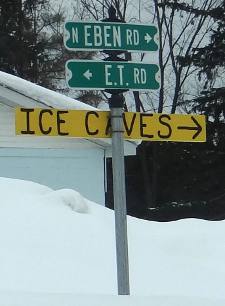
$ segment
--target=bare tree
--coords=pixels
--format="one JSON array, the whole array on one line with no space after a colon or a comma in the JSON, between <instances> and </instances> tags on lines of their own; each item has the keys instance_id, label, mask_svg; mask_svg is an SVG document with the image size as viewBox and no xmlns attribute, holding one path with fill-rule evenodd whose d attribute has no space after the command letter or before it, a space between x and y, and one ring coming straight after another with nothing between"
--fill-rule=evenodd
<instances>
[{"instance_id":1,"label":"bare tree","mask_svg":"<svg viewBox=\"0 0 225 306\"><path fill-rule=\"evenodd\" d=\"M212 19L205 15L198 15L190 11L180 11L176 5L177 1L154 0L154 4L155 14L154 18L159 30L159 62L161 77L161 88L159 93L158 112L164 111L164 107L167 107L166 111L168 112L175 113L178 106L186 92L188 87L188 82L197 70L191 64L187 66L183 59L190 55L192 50L204 44L213 25ZM216 6L217 0L208 0L202 1L196 0L192 0L191 5L199 10L209 10Z\"/></svg>"},{"instance_id":2,"label":"bare tree","mask_svg":"<svg viewBox=\"0 0 225 306\"><path fill-rule=\"evenodd\" d=\"M79 2L81 2L82 8L86 10L93 19L97 20L101 20L107 18L108 14L108 10L110 6L114 6L116 10L117 15L120 20L125 21L126 19L126 15L128 3L128 1L126 0L82 0Z\"/></svg>"}]
</instances>

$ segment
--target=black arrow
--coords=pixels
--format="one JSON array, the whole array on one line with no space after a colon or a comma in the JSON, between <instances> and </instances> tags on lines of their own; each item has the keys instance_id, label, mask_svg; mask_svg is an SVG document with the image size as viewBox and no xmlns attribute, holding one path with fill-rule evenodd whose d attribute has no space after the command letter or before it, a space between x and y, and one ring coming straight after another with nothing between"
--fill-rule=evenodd
<instances>
[{"instance_id":1,"label":"black arrow","mask_svg":"<svg viewBox=\"0 0 225 306\"><path fill-rule=\"evenodd\" d=\"M193 130L197 132L193 135L192 139L198 138L196 137L201 133L202 129L202 128L196 119L192 116L191 117L192 121L194 122L196 126L190 127L192 126L178 126L177 129L186 130Z\"/></svg>"}]
</instances>

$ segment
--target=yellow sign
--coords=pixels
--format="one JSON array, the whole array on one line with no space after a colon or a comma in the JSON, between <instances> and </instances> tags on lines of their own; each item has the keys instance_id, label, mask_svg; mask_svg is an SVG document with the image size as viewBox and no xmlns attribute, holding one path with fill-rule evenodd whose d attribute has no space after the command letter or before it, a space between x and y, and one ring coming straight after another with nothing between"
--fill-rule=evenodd
<instances>
[{"instance_id":1,"label":"yellow sign","mask_svg":"<svg viewBox=\"0 0 225 306\"><path fill-rule=\"evenodd\" d=\"M110 112L106 111L68 110L23 108L16 108L16 135L22 135L45 136L57 136L85 138L111 138ZM206 124L204 115L189 115L171 114L139 113L125 112L123 117L124 125L124 139L140 139L146 141L163 141L196 142L206 142Z\"/></svg>"}]
</instances>

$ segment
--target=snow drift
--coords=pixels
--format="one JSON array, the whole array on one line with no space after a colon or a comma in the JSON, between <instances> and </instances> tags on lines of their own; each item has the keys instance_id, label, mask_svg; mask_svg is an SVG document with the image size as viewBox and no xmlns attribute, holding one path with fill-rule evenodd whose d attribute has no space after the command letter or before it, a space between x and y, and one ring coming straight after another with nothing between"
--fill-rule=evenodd
<instances>
[{"instance_id":1,"label":"snow drift","mask_svg":"<svg viewBox=\"0 0 225 306\"><path fill-rule=\"evenodd\" d=\"M30 294L47 294L54 293L64 295L117 295L114 220L114 213L108 209L87 200L75 191L66 189L55 191L45 186L30 182L13 179L0 178L0 192L1 196L0 207L0 299L7 293L23 295ZM167 223L161 223L145 221L129 217L128 224L130 275L131 295L194 297L212 299L225 299L224 281L225 269L224 261L225 255L225 221L215 222L190 219ZM155 302L154 306L163 304Z\"/></svg>"}]
</instances>

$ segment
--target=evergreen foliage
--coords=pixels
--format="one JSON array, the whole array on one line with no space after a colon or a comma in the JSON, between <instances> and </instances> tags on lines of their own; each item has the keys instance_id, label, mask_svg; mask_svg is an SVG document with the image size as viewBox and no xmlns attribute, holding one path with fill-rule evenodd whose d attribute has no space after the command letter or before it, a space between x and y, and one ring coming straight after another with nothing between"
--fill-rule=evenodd
<instances>
[{"instance_id":1,"label":"evergreen foliage","mask_svg":"<svg viewBox=\"0 0 225 306\"><path fill-rule=\"evenodd\" d=\"M62 13L58 13L52 14L48 0L2 0L0 3L0 69L6 72L17 75L21 77L47 87L54 87L54 81L64 70L64 64L62 50L62 34L61 27L63 19Z\"/></svg>"},{"instance_id":2,"label":"evergreen foliage","mask_svg":"<svg viewBox=\"0 0 225 306\"><path fill-rule=\"evenodd\" d=\"M140 170L141 166L141 157L140 152L141 148L138 149L137 156L128 156L125 158L127 199L127 210L130 215L148 220L163 221L168 221L186 218L198 218L210 220L220 220L225 219L225 189L224 180L225 152L224 147L214 146L210 141L206 143L186 143L160 142L157 149L158 159L157 167L158 169L158 182L156 190L156 201L157 205L153 208L149 208L149 204L144 196L144 178ZM153 172L154 147L152 142L147 148L147 159L146 163L147 171ZM108 195L107 204L112 209L112 178L110 175L107 188ZM113 170L109 159L107 165L109 173ZM223 126L223 132L225 136L225 130ZM208 129L212 128L211 124ZM152 184L148 187L151 189Z\"/></svg>"},{"instance_id":3,"label":"evergreen foliage","mask_svg":"<svg viewBox=\"0 0 225 306\"><path fill-rule=\"evenodd\" d=\"M59 9L51 7L49 0L0 0L0 70L10 73L48 88L60 91L65 94L70 94L69 89L65 88L65 64L66 60L74 58L84 58L91 59L96 52L70 52L65 49L63 42L63 34L64 12L59 6ZM89 104L96 106L103 98L100 92L77 91L73 96Z\"/></svg>"},{"instance_id":4,"label":"evergreen foliage","mask_svg":"<svg viewBox=\"0 0 225 306\"><path fill-rule=\"evenodd\" d=\"M208 12L215 20L215 26L212 32L210 43L204 47L194 50L191 59L194 65L200 69L199 78L203 76L206 78L204 86L205 89L201 92L201 95L192 101L191 100L193 110L208 115L208 124L210 127L208 130L208 141L211 141L215 148L215 154L219 154L220 150L225 151L225 81L224 83L225 64L225 1L221 1L220 5L212 12ZM215 172L215 178L217 178L217 172ZM224 181L224 177L221 181Z\"/></svg>"},{"instance_id":5,"label":"evergreen foliage","mask_svg":"<svg viewBox=\"0 0 225 306\"><path fill-rule=\"evenodd\" d=\"M204 89L197 98L187 101L189 112L201 113L206 115L208 119L207 126L207 144L183 144L163 143L158 145L158 178L157 205L155 209L146 212L146 218L165 221L188 217L193 217L209 219L225 219L225 206L224 202L225 196L224 174L225 156L225 90L224 77L225 55L225 1L218 1L218 5L212 9L208 10L202 10L180 1L166 1L167 6L177 11L191 13L194 17L203 16L213 17L214 23L211 33L210 42L203 47L192 49L192 53L185 56L176 57L182 66L187 66L194 65L199 71L199 80L204 80ZM149 153L152 156L151 150Z\"/></svg>"},{"instance_id":6,"label":"evergreen foliage","mask_svg":"<svg viewBox=\"0 0 225 306\"><path fill-rule=\"evenodd\" d=\"M17 0L2 0L0 4L0 65L1 69L5 71L10 73L14 73L22 76L28 68L27 62L28 55L30 52L30 47L28 42L26 33L28 33L30 29L30 24L28 20L24 15L21 5L21 1ZM22 35L23 32L26 35Z\"/></svg>"},{"instance_id":7,"label":"evergreen foliage","mask_svg":"<svg viewBox=\"0 0 225 306\"><path fill-rule=\"evenodd\" d=\"M169 0L168 5L176 5L178 9L187 10L187 9L195 14L201 15L207 15L214 18L215 23L211 33L211 38L209 44L203 47L194 49L193 50L192 54L184 58L179 59L183 64L188 65L192 64L199 68L199 78L200 80L205 77L204 89L199 97L191 101L191 105L193 110L207 115L210 121L214 122L216 127L219 122L224 123L225 117L225 86L224 82L225 50L225 1L221 1L217 7L211 10L207 11L200 10L185 6L182 4L172 4Z\"/></svg>"}]
</instances>

